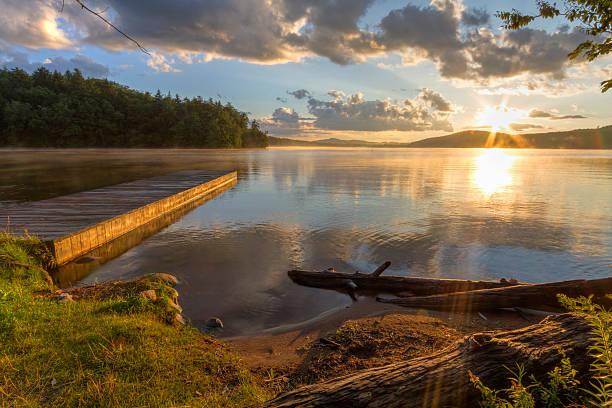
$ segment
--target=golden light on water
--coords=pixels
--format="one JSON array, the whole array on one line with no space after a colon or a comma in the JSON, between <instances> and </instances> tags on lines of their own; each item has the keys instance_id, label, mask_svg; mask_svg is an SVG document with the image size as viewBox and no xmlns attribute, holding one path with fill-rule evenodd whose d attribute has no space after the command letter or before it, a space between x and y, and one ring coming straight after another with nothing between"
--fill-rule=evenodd
<instances>
[{"instance_id":1,"label":"golden light on water","mask_svg":"<svg viewBox=\"0 0 612 408\"><path fill-rule=\"evenodd\" d=\"M472 176L472 183L483 192L486 196L490 196L495 193L502 190L512 183L512 176L511 169L514 161L513 157L508 155L501 149L492 148L494 149L487 149L476 159L474 169Z\"/></svg>"}]
</instances>

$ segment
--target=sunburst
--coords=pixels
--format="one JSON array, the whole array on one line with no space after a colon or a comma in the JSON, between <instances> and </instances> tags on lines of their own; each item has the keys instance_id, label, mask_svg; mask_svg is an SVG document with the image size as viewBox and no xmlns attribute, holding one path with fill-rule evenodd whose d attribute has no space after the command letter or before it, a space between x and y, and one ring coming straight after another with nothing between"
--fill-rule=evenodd
<instances>
[{"instance_id":1,"label":"sunburst","mask_svg":"<svg viewBox=\"0 0 612 408\"><path fill-rule=\"evenodd\" d=\"M508 106L501 104L503 105L488 106L478 111L475 117L479 126L485 126L490 127L492 132L507 131L512 131L510 124L525 116L526 111L514 108L506 107Z\"/></svg>"}]
</instances>

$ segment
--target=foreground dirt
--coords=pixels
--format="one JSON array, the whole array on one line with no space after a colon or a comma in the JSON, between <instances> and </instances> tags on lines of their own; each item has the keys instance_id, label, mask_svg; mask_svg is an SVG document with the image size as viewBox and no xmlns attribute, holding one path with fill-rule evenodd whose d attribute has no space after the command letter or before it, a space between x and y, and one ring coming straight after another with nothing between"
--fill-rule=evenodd
<instances>
[{"instance_id":1,"label":"foreground dirt","mask_svg":"<svg viewBox=\"0 0 612 408\"><path fill-rule=\"evenodd\" d=\"M303 360L295 367L291 367L286 374L289 387L317 382L330 378L344 375L363 369L385 365L395 361L404 360L428 354L447 346L461 335L458 331L449 327L438 319L424 316L410 316L398 314L347 321L334 333L316 340L297 350L299 354L303 354Z\"/></svg>"},{"instance_id":2,"label":"foreground dirt","mask_svg":"<svg viewBox=\"0 0 612 408\"><path fill-rule=\"evenodd\" d=\"M433 353L448 346L466 335L479 332L509 330L524 327L541 320L542 316L536 317L501 311L485 315L436 312L417 309L408 309L376 302L370 298L361 298L356 302L299 325L278 328L258 336L223 339L232 345L251 368L276 386L278 390L290 390L305 384L310 384L362 370Z\"/></svg>"}]
</instances>

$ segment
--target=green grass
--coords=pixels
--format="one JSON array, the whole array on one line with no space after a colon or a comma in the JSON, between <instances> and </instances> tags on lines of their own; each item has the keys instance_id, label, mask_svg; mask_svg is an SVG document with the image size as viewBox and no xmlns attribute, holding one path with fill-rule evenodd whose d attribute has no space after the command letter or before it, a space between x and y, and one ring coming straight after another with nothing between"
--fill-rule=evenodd
<instances>
[{"instance_id":1,"label":"green grass","mask_svg":"<svg viewBox=\"0 0 612 408\"><path fill-rule=\"evenodd\" d=\"M271 397L272 391L262 386L230 348L189 326L177 327L167 324L167 310L163 295L155 302L135 296L105 300L85 300L68 303L59 303L48 295L52 288L44 281L44 273L35 268L15 266L15 262L27 265L39 265L50 260L38 241L33 238L22 240L3 235L0 239L0 406L81 406L85 407L112 406L139 407L167 406L244 406L259 402Z\"/></svg>"}]
</instances>

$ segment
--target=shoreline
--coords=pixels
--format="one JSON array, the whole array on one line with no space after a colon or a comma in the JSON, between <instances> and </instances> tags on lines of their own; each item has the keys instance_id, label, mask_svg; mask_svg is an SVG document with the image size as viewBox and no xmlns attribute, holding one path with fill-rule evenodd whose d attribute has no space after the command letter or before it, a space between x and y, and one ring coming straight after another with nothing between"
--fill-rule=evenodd
<instances>
[{"instance_id":1,"label":"shoreline","mask_svg":"<svg viewBox=\"0 0 612 408\"><path fill-rule=\"evenodd\" d=\"M219 336L217 338L233 347L252 370L259 371L266 371L271 369L285 371L291 370L305 360L300 350L335 332L348 322L358 322L392 315L397 316L407 325L425 319L431 319L431 325L451 328L458 333L455 340L478 332L508 330L522 328L538 322L545 316L536 316L530 321L516 312L502 310L486 314L486 321L477 313L442 312L422 309L407 308L391 304L378 302L372 297L363 296L347 305L332 309L313 318L299 323L279 326L267 329L257 334L227 337Z\"/></svg>"},{"instance_id":2,"label":"shoreline","mask_svg":"<svg viewBox=\"0 0 612 408\"><path fill-rule=\"evenodd\" d=\"M264 403L273 404L298 393L342 383L344 378L357 378L423 362L433 366L437 360L451 362L469 346L496 337L517 336L530 347L539 347L529 339L533 330L555 333L558 322L571 322L567 314L546 319L544 325L537 325L546 313L528 315L509 310L475 313L434 311L377 302L375 298L365 296L302 322L270 328L249 336L223 337L221 331L200 331L183 319L177 291L172 287L178 282L173 275L156 273L125 281L114 280L60 290L44 279L44 273L51 261L41 242L34 239L20 239L4 235L0 248L4 255L0 267L0 299L8 299L0 310L0 319L11 341L0 343L5 369L0 371L9 387L2 392L8 398L33 404L42 401L61 406L86 405L107 406L119 401L126 406L250 406Z\"/></svg>"},{"instance_id":3,"label":"shoreline","mask_svg":"<svg viewBox=\"0 0 612 408\"><path fill-rule=\"evenodd\" d=\"M474 333L502 331L522 328L538 322L543 319L544 315L529 317L513 311L501 310L484 314L480 313L448 312L404 307L392 304L377 302L374 296L361 296L347 303L324 312L314 317L298 323L280 325L249 334L224 336L222 329L199 329L189 323L189 319L184 319L178 298L180 294L173 290L172 306L178 313L176 317L166 320L170 324L194 328L203 336L209 336L233 349L248 368L261 377L265 377L271 372L282 373L284 377L293 375L309 363L310 356L305 351L317 346L321 339L327 339L347 325L361 325L373 319L383 322L390 316L398 327L395 332L407 331L414 335L428 334L436 336L451 329L452 334L448 339L451 343ZM69 294L76 300L99 300L109 297L122 297L127 292L123 287L130 288L135 284L149 277L145 276L131 280L111 280L83 286L73 286L60 291ZM148 276L162 275L165 281L173 286L176 281L172 275L160 274L152 274ZM391 349L379 352L379 357L387 358L397 350ZM356 371L346 367L338 367L348 373ZM382 364L373 360L371 364L375 366ZM385 329L384 324L376 329Z\"/></svg>"}]
</instances>

